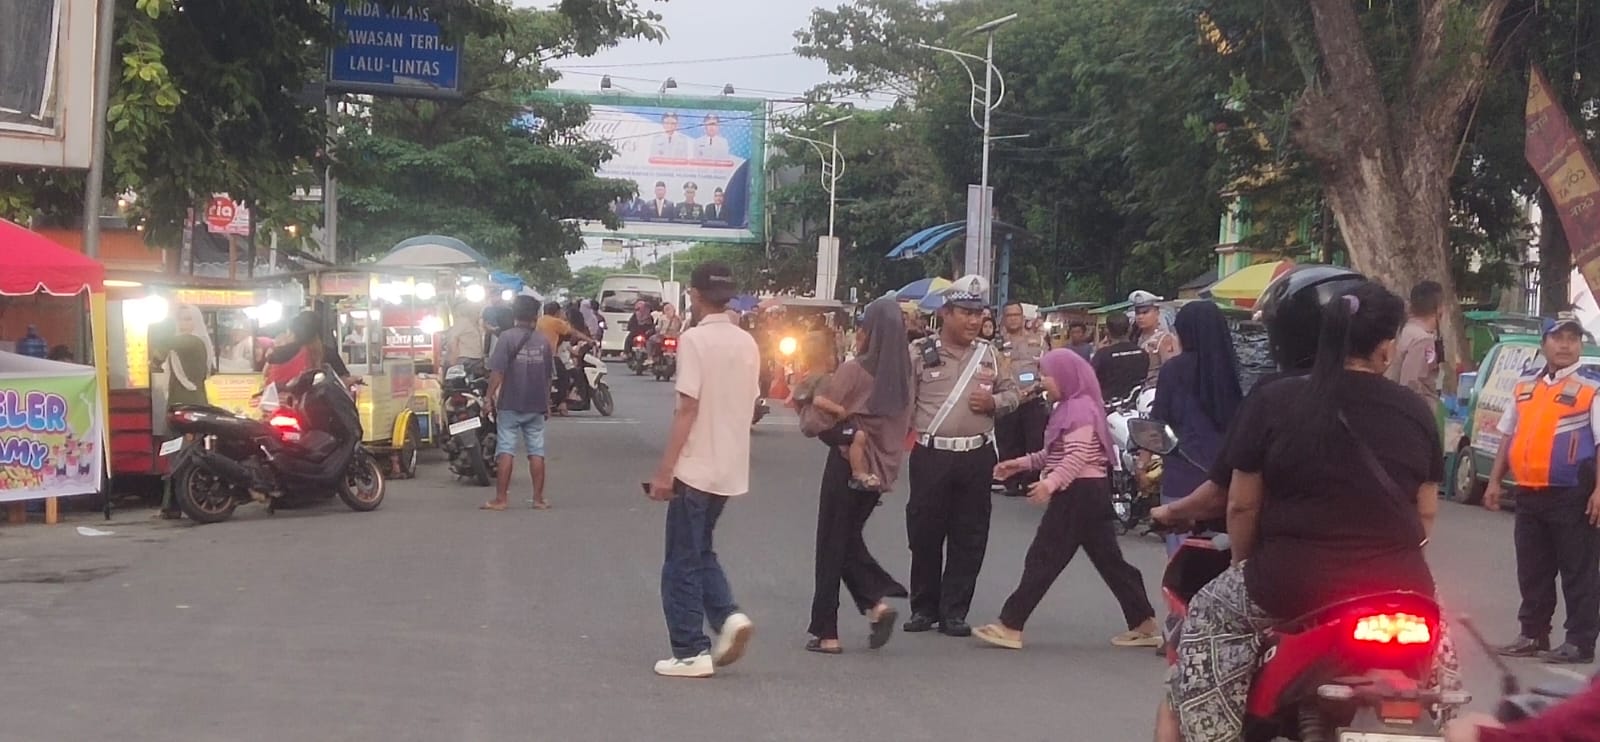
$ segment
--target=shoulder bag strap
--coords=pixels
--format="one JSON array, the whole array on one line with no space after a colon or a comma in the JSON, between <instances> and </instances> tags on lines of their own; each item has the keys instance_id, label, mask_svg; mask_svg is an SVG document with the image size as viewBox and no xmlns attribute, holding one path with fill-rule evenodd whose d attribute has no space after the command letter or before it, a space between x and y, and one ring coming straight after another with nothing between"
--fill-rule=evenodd
<instances>
[{"instance_id":1,"label":"shoulder bag strap","mask_svg":"<svg viewBox=\"0 0 1600 742\"><path fill-rule=\"evenodd\" d=\"M947 397L925 433L930 436L934 435L962 397L967 387L980 365L985 353L992 352L992 346L985 344L974 349L953 390Z\"/></svg>"}]
</instances>

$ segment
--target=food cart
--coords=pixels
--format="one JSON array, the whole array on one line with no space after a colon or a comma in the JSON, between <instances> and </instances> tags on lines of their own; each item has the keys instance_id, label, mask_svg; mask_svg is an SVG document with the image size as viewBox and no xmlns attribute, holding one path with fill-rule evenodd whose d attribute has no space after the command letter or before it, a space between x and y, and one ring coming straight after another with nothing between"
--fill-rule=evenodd
<instances>
[{"instance_id":1,"label":"food cart","mask_svg":"<svg viewBox=\"0 0 1600 742\"><path fill-rule=\"evenodd\" d=\"M165 417L169 372L159 351L174 334L176 312L183 306L194 306L200 313L212 353L204 385L208 403L241 414L254 414L256 394L261 391L264 354L291 316L305 304L303 285L287 276L240 281L148 272L111 272L107 274L110 409L111 473L114 477L158 476L165 473L158 446L170 436Z\"/></svg>"},{"instance_id":2,"label":"food cart","mask_svg":"<svg viewBox=\"0 0 1600 742\"><path fill-rule=\"evenodd\" d=\"M103 492L107 352L105 343L106 311L103 268L99 262L59 245L15 223L0 219L0 322L0 359L0 439L0 481L0 501L8 502L11 522L27 520L25 501L44 499L46 524L57 522L57 497ZM87 359L91 365L51 361L9 354L32 325L59 358Z\"/></svg>"},{"instance_id":3,"label":"food cart","mask_svg":"<svg viewBox=\"0 0 1600 742\"><path fill-rule=\"evenodd\" d=\"M366 443L373 451L391 454L392 476L407 478L415 475L419 450L442 441L443 423L440 377L441 334L449 321L476 322L476 316L452 317L451 301L458 294L482 297L482 292L456 291L460 287L477 281L447 268L407 267L344 266L314 273L311 277L312 294L327 319L332 317L340 352L352 374L366 379L355 391Z\"/></svg>"}]
</instances>

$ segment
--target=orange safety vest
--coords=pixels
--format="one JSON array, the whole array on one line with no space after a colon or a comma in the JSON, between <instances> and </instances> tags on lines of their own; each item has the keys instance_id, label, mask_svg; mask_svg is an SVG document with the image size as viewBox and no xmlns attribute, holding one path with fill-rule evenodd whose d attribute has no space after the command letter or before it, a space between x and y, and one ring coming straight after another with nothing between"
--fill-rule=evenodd
<instances>
[{"instance_id":1,"label":"orange safety vest","mask_svg":"<svg viewBox=\"0 0 1600 742\"><path fill-rule=\"evenodd\" d=\"M1513 480L1523 487L1574 487L1579 485L1579 471L1585 463L1591 464L1596 456L1596 441L1591 425L1590 410L1600 383L1580 371L1557 383L1543 383L1538 376L1522 380L1515 387L1514 403L1516 407L1517 421L1508 457Z\"/></svg>"}]
</instances>

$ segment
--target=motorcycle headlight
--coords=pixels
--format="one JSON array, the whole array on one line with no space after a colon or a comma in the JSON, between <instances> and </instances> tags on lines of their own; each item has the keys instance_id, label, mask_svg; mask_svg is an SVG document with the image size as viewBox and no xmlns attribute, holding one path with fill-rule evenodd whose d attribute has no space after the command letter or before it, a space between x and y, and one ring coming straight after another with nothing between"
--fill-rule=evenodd
<instances>
[{"instance_id":1,"label":"motorcycle headlight","mask_svg":"<svg viewBox=\"0 0 1600 742\"><path fill-rule=\"evenodd\" d=\"M783 337L778 344L778 349L782 355L789 356L794 354L798 348L798 341L793 337Z\"/></svg>"}]
</instances>

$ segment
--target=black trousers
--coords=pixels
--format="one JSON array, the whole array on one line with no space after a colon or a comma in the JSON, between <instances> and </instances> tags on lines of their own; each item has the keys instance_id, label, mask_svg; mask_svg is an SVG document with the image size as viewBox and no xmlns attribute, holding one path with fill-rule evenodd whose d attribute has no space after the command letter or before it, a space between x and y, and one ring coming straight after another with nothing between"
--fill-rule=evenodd
<instances>
[{"instance_id":1,"label":"black trousers","mask_svg":"<svg viewBox=\"0 0 1600 742\"><path fill-rule=\"evenodd\" d=\"M996 458L992 445L968 452L939 451L919 445L914 448L909 459L910 494L907 509L907 530L912 559L910 582L911 610L916 614L944 620L966 620L986 551L992 505L989 490Z\"/></svg>"},{"instance_id":2,"label":"black trousers","mask_svg":"<svg viewBox=\"0 0 1600 742\"><path fill-rule=\"evenodd\" d=\"M1077 480L1052 497L1026 555L1021 581L1002 608L1000 620L1006 627L1020 631L1055 580L1081 547L1118 602L1130 629L1154 617L1155 613L1145 591L1141 572L1124 558L1117 539L1109 484L1106 478Z\"/></svg>"},{"instance_id":3,"label":"black trousers","mask_svg":"<svg viewBox=\"0 0 1600 742\"><path fill-rule=\"evenodd\" d=\"M879 494L854 491L849 488L850 470L848 462L836 446L830 446L822 476L817 525L815 565L815 586L808 633L820 639L838 639L839 586L842 581L857 609L864 615L885 598L906 596L907 590L884 570L870 553L864 540L863 528L882 498Z\"/></svg>"},{"instance_id":4,"label":"black trousers","mask_svg":"<svg viewBox=\"0 0 1600 742\"><path fill-rule=\"evenodd\" d=\"M1049 420L1049 408L1042 399L1035 399L1021 405L1014 411L996 421L996 440L1001 461L1009 460L1044 449L1044 432ZM1014 490L1027 487L1039 479L1038 472L1022 472L1006 480L1006 488Z\"/></svg>"},{"instance_id":5,"label":"black trousers","mask_svg":"<svg viewBox=\"0 0 1600 742\"><path fill-rule=\"evenodd\" d=\"M1590 491L1587 487L1554 489L1521 489L1517 492L1514 537L1521 602L1518 616L1524 636L1538 638L1550 635L1557 598L1557 576L1567 611L1566 641L1582 649L1594 649L1600 628L1600 531L1589 524L1585 511Z\"/></svg>"}]
</instances>

